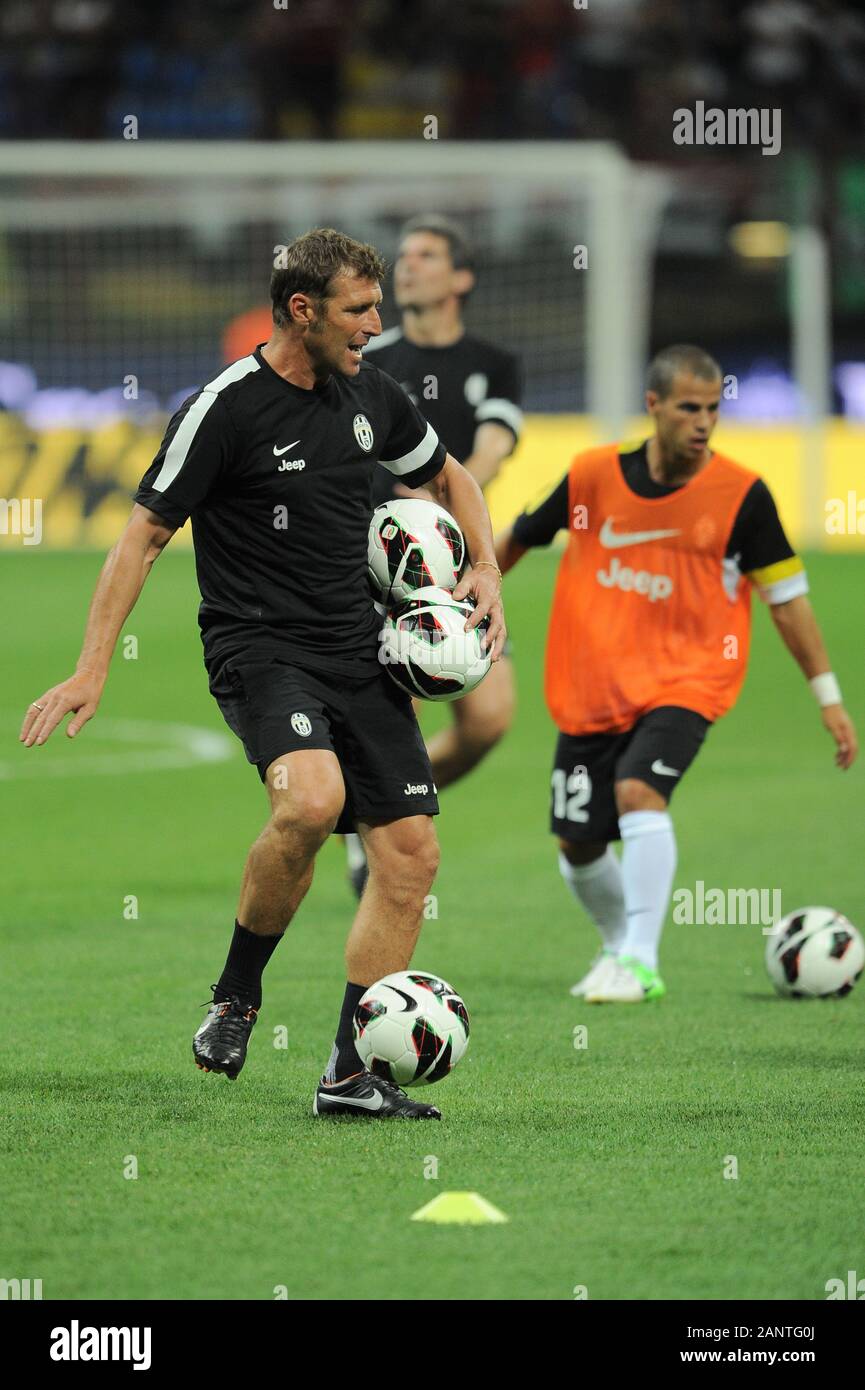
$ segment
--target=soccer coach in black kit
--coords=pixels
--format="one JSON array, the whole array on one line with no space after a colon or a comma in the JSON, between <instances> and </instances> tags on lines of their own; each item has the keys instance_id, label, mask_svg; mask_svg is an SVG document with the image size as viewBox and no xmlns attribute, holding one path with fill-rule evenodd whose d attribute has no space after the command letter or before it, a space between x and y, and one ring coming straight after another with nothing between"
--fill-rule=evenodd
<instances>
[{"instance_id":1,"label":"soccer coach in black kit","mask_svg":"<svg viewBox=\"0 0 865 1390\"><path fill-rule=\"evenodd\" d=\"M142 480L127 527L106 561L95 591L76 675L40 696L28 709L20 737L29 746L42 744L68 712L73 737L97 710L116 640L157 556L191 515L201 602L199 618L211 691L268 789L272 815L247 857L229 956L192 1049L199 1067L237 1076L260 1007L262 971L311 884L316 853L332 831L354 821L363 839L371 874L346 944L347 985L331 1059L314 1095L314 1114L439 1119L438 1108L413 1102L398 1087L361 1069L351 1036L354 1010L366 988L384 975L407 968L418 936L424 901L437 869L438 849L431 818L438 810L430 764L410 703L378 661L378 620L365 573L372 473L379 459L409 487L424 486L455 515L464 532L472 564L455 593L476 599L471 627L489 616L488 644L498 660L506 637L490 520L480 491L393 379L361 359L364 345L382 331L378 310L385 267L376 250L330 229L316 229L283 250L271 279L274 327L270 341L236 362L186 401L171 421L158 455Z\"/></svg>"}]
</instances>

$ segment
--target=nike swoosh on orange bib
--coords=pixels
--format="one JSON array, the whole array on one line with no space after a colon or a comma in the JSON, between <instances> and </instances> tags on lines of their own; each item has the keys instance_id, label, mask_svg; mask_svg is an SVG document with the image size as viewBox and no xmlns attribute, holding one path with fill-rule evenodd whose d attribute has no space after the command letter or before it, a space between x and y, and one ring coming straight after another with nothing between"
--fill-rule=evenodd
<instances>
[{"instance_id":1,"label":"nike swoosh on orange bib","mask_svg":"<svg viewBox=\"0 0 865 1390\"><path fill-rule=\"evenodd\" d=\"M618 548L642 543L656 539L668 538L680 534L679 529L673 529L627 533L616 533L613 528L614 519L608 517L605 521L599 535L600 544L606 548Z\"/></svg>"}]
</instances>

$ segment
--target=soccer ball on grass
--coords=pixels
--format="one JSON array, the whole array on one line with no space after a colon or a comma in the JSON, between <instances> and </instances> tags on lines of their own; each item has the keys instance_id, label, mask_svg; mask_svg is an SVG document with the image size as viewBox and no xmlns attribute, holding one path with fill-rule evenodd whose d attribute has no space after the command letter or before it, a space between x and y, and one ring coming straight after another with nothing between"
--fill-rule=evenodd
<instances>
[{"instance_id":1,"label":"soccer ball on grass","mask_svg":"<svg viewBox=\"0 0 865 1390\"><path fill-rule=\"evenodd\" d=\"M812 906L797 909L778 920L766 942L766 964L769 975L779 993L791 997L842 997L850 992L865 967L865 941L856 927L843 915L828 907Z\"/></svg>"},{"instance_id":2,"label":"soccer ball on grass","mask_svg":"<svg viewBox=\"0 0 865 1390\"><path fill-rule=\"evenodd\" d=\"M388 975L366 990L355 1011L353 1030L356 1050L363 1064L369 1071L401 1086L430 1084L445 1077L464 1055L468 1045L469 1017L463 1000L446 982L433 975L415 969Z\"/></svg>"}]
</instances>

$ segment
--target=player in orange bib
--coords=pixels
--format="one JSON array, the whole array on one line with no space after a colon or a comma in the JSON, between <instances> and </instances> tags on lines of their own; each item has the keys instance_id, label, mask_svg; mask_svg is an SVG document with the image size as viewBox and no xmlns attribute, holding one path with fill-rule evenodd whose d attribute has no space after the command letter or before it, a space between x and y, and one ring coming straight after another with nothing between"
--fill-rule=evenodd
<instances>
[{"instance_id":1,"label":"player in orange bib","mask_svg":"<svg viewBox=\"0 0 865 1390\"><path fill-rule=\"evenodd\" d=\"M497 562L506 573L530 547L549 544L560 528L570 532L553 599L547 647L545 689L549 709L560 732L552 777L552 831L559 839L561 875L601 932L602 948L586 975L570 992L591 1002L642 1002L666 993L658 968L658 948L673 883L677 852L668 801L714 722L734 705L745 676L750 636L750 598L754 586L769 606L777 631L811 684L842 770L850 767L857 753L856 736L808 598L805 568L787 540L770 492L759 475L710 448L722 390L722 369L703 349L681 344L661 351L649 367L645 404L655 423L655 435L635 450L608 445L578 454L562 482L534 512L521 514L497 542ZM623 846L620 860L609 842L619 839Z\"/></svg>"}]
</instances>

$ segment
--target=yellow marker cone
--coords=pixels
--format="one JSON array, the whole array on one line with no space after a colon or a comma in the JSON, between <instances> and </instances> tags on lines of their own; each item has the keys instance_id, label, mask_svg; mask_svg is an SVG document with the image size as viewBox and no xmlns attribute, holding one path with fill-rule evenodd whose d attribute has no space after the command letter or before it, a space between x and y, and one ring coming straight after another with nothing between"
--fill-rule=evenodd
<instances>
[{"instance_id":1,"label":"yellow marker cone","mask_svg":"<svg viewBox=\"0 0 865 1390\"><path fill-rule=\"evenodd\" d=\"M413 1213L411 1220L445 1224L468 1224L505 1223L510 1219L491 1203L475 1192L450 1192L441 1194Z\"/></svg>"}]
</instances>

